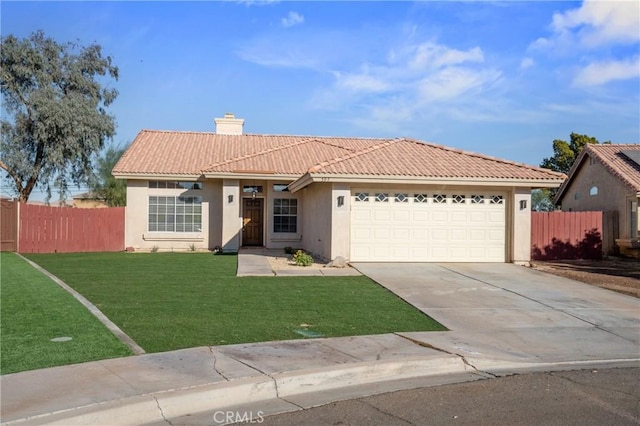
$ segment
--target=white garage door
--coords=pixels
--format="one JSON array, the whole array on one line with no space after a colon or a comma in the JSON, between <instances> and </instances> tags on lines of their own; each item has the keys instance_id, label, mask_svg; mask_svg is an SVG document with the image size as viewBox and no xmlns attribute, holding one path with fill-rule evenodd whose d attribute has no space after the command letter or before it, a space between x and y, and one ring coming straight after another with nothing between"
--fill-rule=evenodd
<instances>
[{"instance_id":1,"label":"white garage door","mask_svg":"<svg viewBox=\"0 0 640 426\"><path fill-rule=\"evenodd\" d=\"M498 192L473 192L461 191L439 192L415 192L384 190L357 190L352 193L351 214L351 261L453 262L505 262L505 200L506 194Z\"/></svg>"}]
</instances>

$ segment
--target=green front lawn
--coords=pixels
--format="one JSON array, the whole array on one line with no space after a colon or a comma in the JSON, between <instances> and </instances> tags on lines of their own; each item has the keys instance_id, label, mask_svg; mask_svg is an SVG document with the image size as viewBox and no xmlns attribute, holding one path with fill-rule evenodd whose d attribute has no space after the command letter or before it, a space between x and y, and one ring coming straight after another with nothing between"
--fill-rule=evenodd
<instances>
[{"instance_id":1,"label":"green front lawn","mask_svg":"<svg viewBox=\"0 0 640 426\"><path fill-rule=\"evenodd\" d=\"M442 326L393 294L366 277L236 277L237 256L206 253L83 253L79 254L65 254L27 255L34 261L57 276L86 297L149 353L189 347L303 338L316 333L326 337L375 334L403 331L445 330Z\"/></svg>"},{"instance_id":2,"label":"green front lawn","mask_svg":"<svg viewBox=\"0 0 640 426\"><path fill-rule=\"evenodd\" d=\"M82 305L67 292L15 254L9 253L0 253L0 330L1 334L0 349L0 374L4 374L34 369L130 355L131 351L123 344ZM70 336L73 339L65 342L52 342L51 339Z\"/></svg>"}]
</instances>

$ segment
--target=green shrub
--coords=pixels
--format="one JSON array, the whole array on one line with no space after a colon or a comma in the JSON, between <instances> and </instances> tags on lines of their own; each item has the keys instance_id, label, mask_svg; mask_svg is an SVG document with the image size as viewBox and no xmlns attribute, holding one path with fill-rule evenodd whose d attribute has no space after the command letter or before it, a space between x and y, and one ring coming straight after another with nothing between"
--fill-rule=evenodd
<instances>
[{"instance_id":1,"label":"green shrub","mask_svg":"<svg viewBox=\"0 0 640 426\"><path fill-rule=\"evenodd\" d=\"M293 259L296 265L301 266L309 266L313 264L313 260L312 256L308 254L303 252L302 250L298 250L293 256Z\"/></svg>"}]
</instances>

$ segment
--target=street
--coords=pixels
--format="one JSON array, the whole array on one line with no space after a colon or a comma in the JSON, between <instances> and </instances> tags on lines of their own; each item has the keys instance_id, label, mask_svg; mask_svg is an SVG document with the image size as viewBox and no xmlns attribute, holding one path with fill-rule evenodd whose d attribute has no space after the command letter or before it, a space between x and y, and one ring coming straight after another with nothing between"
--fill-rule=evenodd
<instances>
[{"instance_id":1,"label":"street","mask_svg":"<svg viewBox=\"0 0 640 426\"><path fill-rule=\"evenodd\" d=\"M619 369L587 370L529 374L443 386L402 391L338 402L319 407L263 418L261 424L270 426L283 425L465 425L640 425L640 368Z\"/></svg>"}]
</instances>

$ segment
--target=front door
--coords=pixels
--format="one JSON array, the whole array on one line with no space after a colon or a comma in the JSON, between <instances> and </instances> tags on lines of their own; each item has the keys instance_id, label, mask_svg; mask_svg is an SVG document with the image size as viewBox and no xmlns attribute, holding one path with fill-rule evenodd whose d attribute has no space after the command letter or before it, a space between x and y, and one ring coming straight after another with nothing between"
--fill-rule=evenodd
<instances>
[{"instance_id":1,"label":"front door","mask_svg":"<svg viewBox=\"0 0 640 426\"><path fill-rule=\"evenodd\" d=\"M242 242L244 246L263 246L263 199L259 198L248 198L243 200L243 223Z\"/></svg>"}]
</instances>

